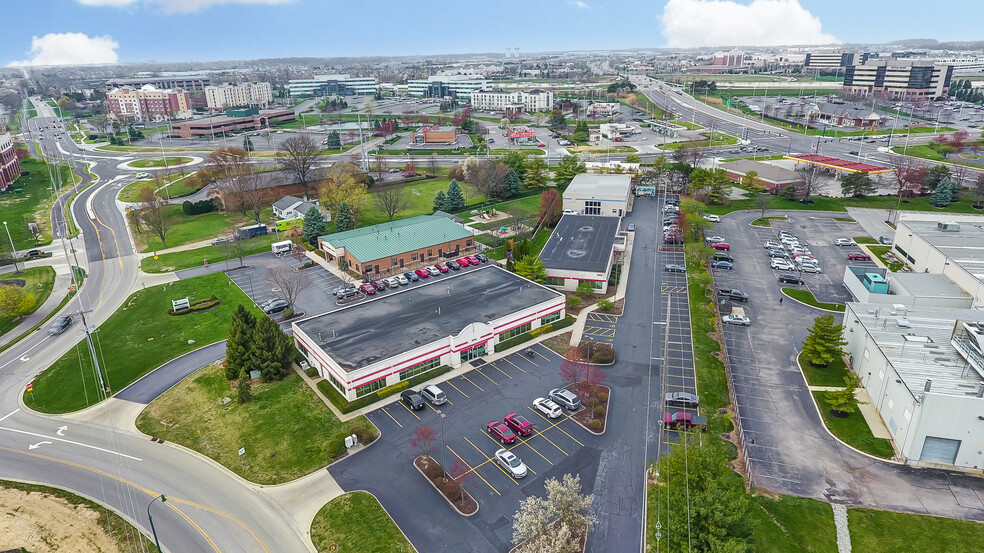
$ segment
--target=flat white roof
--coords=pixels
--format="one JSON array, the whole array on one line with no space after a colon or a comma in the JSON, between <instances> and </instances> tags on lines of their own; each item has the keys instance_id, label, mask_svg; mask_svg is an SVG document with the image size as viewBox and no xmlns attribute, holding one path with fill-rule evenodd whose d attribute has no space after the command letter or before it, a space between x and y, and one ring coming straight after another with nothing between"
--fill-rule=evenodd
<instances>
[{"instance_id":1,"label":"flat white roof","mask_svg":"<svg viewBox=\"0 0 984 553\"><path fill-rule=\"evenodd\" d=\"M563 194L563 199L573 199L580 196L589 196L593 194L612 196L628 196L631 185L631 174L607 174L581 173L576 175Z\"/></svg>"}]
</instances>

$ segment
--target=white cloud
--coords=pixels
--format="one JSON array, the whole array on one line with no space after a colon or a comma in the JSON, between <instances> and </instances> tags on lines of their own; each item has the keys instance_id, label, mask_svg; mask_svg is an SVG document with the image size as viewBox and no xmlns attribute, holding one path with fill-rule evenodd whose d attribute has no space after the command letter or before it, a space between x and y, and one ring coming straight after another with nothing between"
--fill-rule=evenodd
<instances>
[{"instance_id":1,"label":"white cloud","mask_svg":"<svg viewBox=\"0 0 984 553\"><path fill-rule=\"evenodd\" d=\"M834 36L822 32L820 20L800 5L799 0L754 0L748 4L742 4L732 0L667 0L661 16L664 37L670 47L734 46L738 45L763 46L839 43Z\"/></svg>"},{"instance_id":2,"label":"white cloud","mask_svg":"<svg viewBox=\"0 0 984 553\"><path fill-rule=\"evenodd\" d=\"M140 3L158 8L165 13L195 13L217 5L237 4L256 5L272 5L288 3L294 0L75 0L80 4L89 6L110 7L126 7Z\"/></svg>"},{"instance_id":3,"label":"white cloud","mask_svg":"<svg viewBox=\"0 0 984 553\"><path fill-rule=\"evenodd\" d=\"M11 62L10 66L28 66L101 64L116 63L118 59L116 50L120 45L108 35L97 37L90 37L83 33L50 33L41 37L33 36L29 59Z\"/></svg>"},{"instance_id":4,"label":"white cloud","mask_svg":"<svg viewBox=\"0 0 984 553\"><path fill-rule=\"evenodd\" d=\"M570 4L578 8L582 9L586 9L590 7L586 2L579 0L570 0Z\"/></svg>"}]
</instances>

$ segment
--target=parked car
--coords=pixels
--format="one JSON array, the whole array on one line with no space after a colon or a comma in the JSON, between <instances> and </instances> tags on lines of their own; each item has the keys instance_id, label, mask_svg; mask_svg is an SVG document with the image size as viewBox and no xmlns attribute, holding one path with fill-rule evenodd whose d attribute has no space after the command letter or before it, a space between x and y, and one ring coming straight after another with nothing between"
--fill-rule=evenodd
<instances>
[{"instance_id":1,"label":"parked car","mask_svg":"<svg viewBox=\"0 0 984 553\"><path fill-rule=\"evenodd\" d=\"M770 250L774 249L778 249L782 247L778 242L772 241L767 241L764 245L765 249Z\"/></svg>"},{"instance_id":2,"label":"parked car","mask_svg":"<svg viewBox=\"0 0 984 553\"><path fill-rule=\"evenodd\" d=\"M712 235L712 236L705 237L705 241L711 243L719 243L724 241L724 238L720 236L716 235Z\"/></svg>"},{"instance_id":3,"label":"parked car","mask_svg":"<svg viewBox=\"0 0 984 553\"><path fill-rule=\"evenodd\" d=\"M419 280L419 276L416 272L412 271L408 271L403 274L403 275L407 280L411 282L415 282Z\"/></svg>"},{"instance_id":4,"label":"parked car","mask_svg":"<svg viewBox=\"0 0 984 553\"><path fill-rule=\"evenodd\" d=\"M400 396L401 401L409 408L413 410L418 410L423 408L424 406L423 398L415 391L411 389L407 389L402 392Z\"/></svg>"},{"instance_id":5,"label":"parked car","mask_svg":"<svg viewBox=\"0 0 984 553\"><path fill-rule=\"evenodd\" d=\"M664 416L664 426L669 429L676 429L682 426L684 429L699 428L706 431L707 418L686 412L676 412L674 413L666 413Z\"/></svg>"},{"instance_id":6,"label":"parked car","mask_svg":"<svg viewBox=\"0 0 984 553\"><path fill-rule=\"evenodd\" d=\"M711 247L717 250L730 250L730 244L725 242L716 242L712 244L711 243Z\"/></svg>"},{"instance_id":7,"label":"parked car","mask_svg":"<svg viewBox=\"0 0 984 553\"><path fill-rule=\"evenodd\" d=\"M732 262L726 261L714 261L711 265L712 268L723 269L728 270L732 270L734 266Z\"/></svg>"},{"instance_id":8,"label":"parked car","mask_svg":"<svg viewBox=\"0 0 984 553\"><path fill-rule=\"evenodd\" d=\"M517 439L516 434L504 423L494 419L487 424L487 430L492 437L504 444L509 444L514 443Z\"/></svg>"},{"instance_id":9,"label":"parked car","mask_svg":"<svg viewBox=\"0 0 984 553\"><path fill-rule=\"evenodd\" d=\"M343 284L333 289L332 293L337 297L343 297L347 291L353 290L357 289L356 288L355 284L351 283ZM272 301L271 299L267 302Z\"/></svg>"},{"instance_id":10,"label":"parked car","mask_svg":"<svg viewBox=\"0 0 984 553\"><path fill-rule=\"evenodd\" d=\"M850 260L863 260L867 261L871 259L869 255L859 251L853 251L848 254L847 258Z\"/></svg>"},{"instance_id":11,"label":"parked car","mask_svg":"<svg viewBox=\"0 0 984 553\"><path fill-rule=\"evenodd\" d=\"M779 275L778 280L780 283L805 284L805 281L800 277L794 274L790 273L783 273Z\"/></svg>"},{"instance_id":12,"label":"parked car","mask_svg":"<svg viewBox=\"0 0 984 553\"><path fill-rule=\"evenodd\" d=\"M440 405L447 402L447 396L440 388L434 385L428 385L421 388L420 395L429 402L434 405Z\"/></svg>"},{"instance_id":13,"label":"parked car","mask_svg":"<svg viewBox=\"0 0 984 553\"><path fill-rule=\"evenodd\" d=\"M441 274L441 271L435 266L429 266L425 268L431 276L436 276Z\"/></svg>"},{"instance_id":14,"label":"parked car","mask_svg":"<svg viewBox=\"0 0 984 553\"><path fill-rule=\"evenodd\" d=\"M394 277L400 285L408 285L410 284L410 280L405 274L401 274Z\"/></svg>"},{"instance_id":15,"label":"parked car","mask_svg":"<svg viewBox=\"0 0 984 553\"><path fill-rule=\"evenodd\" d=\"M669 406L675 406L687 408L695 408L699 406L699 398L697 395L686 392L671 392L665 394L665 403Z\"/></svg>"},{"instance_id":16,"label":"parked car","mask_svg":"<svg viewBox=\"0 0 984 553\"><path fill-rule=\"evenodd\" d=\"M397 277L391 277L386 279L382 282L389 288L395 288L399 287L400 283L400 282Z\"/></svg>"},{"instance_id":17,"label":"parked car","mask_svg":"<svg viewBox=\"0 0 984 553\"><path fill-rule=\"evenodd\" d=\"M634 232L635 230L635 224L633 223L629 223L626 228L626 231L630 232Z\"/></svg>"},{"instance_id":18,"label":"parked car","mask_svg":"<svg viewBox=\"0 0 984 553\"><path fill-rule=\"evenodd\" d=\"M530 435L533 431L533 425L526 419L522 416L515 413L510 413L504 417L504 421L513 431L522 436Z\"/></svg>"},{"instance_id":19,"label":"parked car","mask_svg":"<svg viewBox=\"0 0 984 553\"><path fill-rule=\"evenodd\" d=\"M514 478L519 479L525 477L528 472L527 468L523 462L513 453L505 449L500 449L495 452L494 456L497 463L509 474Z\"/></svg>"},{"instance_id":20,"label":"parked car","mask_svg":"<svg viewBox=\"0 0 984 553\"><path fill-rule=\"evenodd\" d=\"M745 326L750 326L751 319L743 314L733 313L732 314L726 315L722 317L722 323L727 324Z\"/></svg>"},{"instance_id":21,"label":"parked car","mask_svg":"<svg viewBox=\"0 0 984 553\"><path fill-rule=\"evenodd\" d=\"M779 249L769 251L769 256L773 258L778 258L787 259L789 258L789 254L783 250Z\"/></svg>"},{"instance_id":22,"label":"parked car","mask_svg":"<svg viewBox=\"0 0 984 553\"><path fill-rule=\"evenodd\" d=\"M664 266L666 272L672 272L685 273L686 269L683 265L675 264L668 264Z\"/></svg>"},{"instance_id":23,"label":"parked car","mask_svg":"<svg viewBox=\"0 0 984 553\"><path fill-rule=\"evenodd\" d=\"M773 269L787 271L791 270L795 270L795 266L786 259L778 258L772 258L771 260L770 267Z\"/></svg>"},{"instance_id":24,"label":"parked car","mask_svg":"<svg viewBox=\"0 0 984 553\"><path fill-rule=\"evenodd\" d=\"M381 281L377 280L372 280L369 284L374 287L376 291L382 291L386 289L386 287Z\"/></svg>"},{"instance_id":25,"label":"parked car","mask_svg":"<svg viewBox=\"0 0 984 553\"><path fill-rule=\"evenodd\" d=\"M723 251L717 251L712 255L711 259L715 261L725 261L734 262L735 258L730 254Z\"/></svg>"},{"instance_id":26,"label":"parked car","mask_svg":"<svg viewBox=\"0 0 984 553\"><path fill-rule=\"evenodd\" d=\"M462 268L472 265L470 261L467 257L463 257L457 260L456 259L456 263Z\"/></svg>"},{"instance_id":27,"label":"parked car","mask_svg":"<svg viewBox=\"0 0 984 553\"><path fill-rule=\"evenodd\" d=\"M470 256L466 256L466 257L471 265L477 265L481 262L480 261L478 257L473 255L468 255Z\"/></svg>"},{"instance_id":28,"label":"parked car","mask_svg":"<svg viewBox=\"0 0 984 553\"><path fill-rule=\"evenodd\" d=\"M274 314L279 313L283 311L289 307L289 303L285 300L279 298L266 305L263 309L264 313L270 314Z\"/></svg>"},{"instance_id":29,"label":"parked car","mask_svg":"<svg viewBox=\"0 0 984 553\"><path fill-rule=\"evenodd\" d=\"M581 407L581 401L579 397L573 393L563 388L559 388L549 391L549 398L559 405L564 407L569 410L575 411Z\"/></svg>"},{"instance_id":30,"label":"parked car","mask_svg":"<svg viewBox=\"0 0 984 553\"><path fill-rule=\"evenodd\" d=\"M814 273L812 274L822 273L822 269L818 266L814 264L810 263L803 263L800 268L801 271L805 273Z\"/></svg>"},{"instance_id":31,"label":"parked car","mask_svg":"<svg viewBox=\"0 0 984 553\"><path fill-rule=\"evenodd\" d=\"M711 222L720 222L720 216L716 215L704 215L705 219Z\"/></svg>"},{"instance_id":32,"label":"parked car","mask_svg":"<svg viewBox=\"0 0 984 553\"><path fill-rule=\"evenodd\" d=\"M555 403L549 399L540 397L533 400L533 407L545 416L552 419L560 417L562 414L561 408Z\"/></svg>"},{"instance_id":33,"label":"parked car","mask_svg":"<svg viewBox=\"0 0 984 553\"><path fill-rule=\"evenodd\" d=\"M836 247L837 246L851 246L855 245L854 241L848 238L838 238L835 242Z\"/></svg>"},{"instance_id":34,"label":"parked car","mask_svg":"<svg viewBox=\"0 0 984 553\"><path fill-rule=\"evenodd\" d=\"M221 237L220 238L216 238L211 240L211 245L218 245L225 244L229 242L229 238Z\"/></svg>"},{"instance_id":35,"label":"parked car","mask_svg":"<svg viewBox=\"0 0 984 553\"><path fill-rule=\"evenodd\" d=\"M54 336L62 333L72 325L73 321L72 317L68 315L64 315L56 318L52 321L48 328L48 335Z\"/></svg>"},{"instance_id":36,"label":"parked car","mask_svg":"<svg viewBox=\"0 0 984 553\"><path fill-rule=\"evenodd\" d=\"M425 268L421 268L414 271L414 274L419 278L427 278L430 276L430 272Z\"/></svg>"},{"instance_id":37,"label":"parked car","mask_svg":"<svg viewBox=\"0 0 984 553\"><path fill-rule=\"evenodd\" d=\"M477 257L481 263L486 263L490 259L484 254L480 253L475 255L476 259Z\"/></svg>"},{"instance_id":38,"label":"parked car","mask_svg":"<svg viewBox=\"0 0 984 553\"><path fill-rule=\"evenodd\" d=\"M366 283L359 286L359 289L367 295L372 295L376 293L376 288L369 283Z\"/></svg>"},{"instance_id":39,"label":"parked car","mask_svg":"<svg viewBox=\"0 0 984 553\"><path fill-rule=\"evenodd\" d=\"M460 270L461 268L460 264L455 261L449 261L444 264L451 270L454 271Z\"/></svg>"}]
</instances>

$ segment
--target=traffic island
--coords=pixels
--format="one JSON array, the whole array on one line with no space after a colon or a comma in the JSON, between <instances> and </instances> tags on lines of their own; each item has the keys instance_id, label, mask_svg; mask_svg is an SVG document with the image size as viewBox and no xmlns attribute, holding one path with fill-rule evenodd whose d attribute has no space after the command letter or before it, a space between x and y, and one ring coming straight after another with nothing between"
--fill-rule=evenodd
<instances>
[{"instance_id":1,"label":"traffic island","mask_svg":"<svg viewBox=\"0 0 984 553\"><path fill-rule=\"evenodd\" d=\"M387 512L373 495L364 491L354 491L340 496L330 501L319 510L311 525L311 539L319 553L325 553L339 551L357 551L361 552L384 551L388 553L412 553L416 551L406 537Z\"/></svg>"},{"instance_id":2,"label":"traffic island","mask_svg":"<svg viewBox=\"0 0 984 553\"><path fill-rule=\"evenodd\" d=\"M611 391L609 387L601 384L590 384L584 382L580 385L570 385L565 388L576 394L581 400L583 407L572 415L569 415L571 419L591 433L597 435L605 434L607 426L607 420Z\"/></svg>"},{"instance_id":3,"label":"traffic island","mask_svg":"<svg viewBox=\"0 0 984 553\"><path fill-rule=\"evenodd\" d=\"M471 516L477 513L479 508L477 501L468 494L463 487L454 477L450 477L441 465L434 459L428 455L420 455L415 458L413 464L418 471L448 502L461 516Z\"/></svg>"}]
</instances>

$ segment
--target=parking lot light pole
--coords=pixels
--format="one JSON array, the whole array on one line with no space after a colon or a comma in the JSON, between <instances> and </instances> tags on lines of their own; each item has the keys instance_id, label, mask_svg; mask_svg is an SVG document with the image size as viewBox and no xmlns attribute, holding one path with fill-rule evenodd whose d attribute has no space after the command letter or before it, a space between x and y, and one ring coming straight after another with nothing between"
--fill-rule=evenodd
<instances>
[{"instance_id":1,"label":"parking lot light pole","mask_svg":"<svg viewBox=\"0 0 984 553\"><path fill-rule=\"evenodd\" d=\"M9 229L7 221L3 221L4 226L10 242L12 249L12 258L14 265L14 273L18 272L17 259L17 251L12 239Z\"/></svg>"},{"instance_id":2,"label":"parking lot light pole","mask_svg":"<svg viewBox=\"0 0 984 553\"><path fill-rule=\"evenodd\" d=\"M160 499L162 503L166 502L166 497L162 494L153 498L147 507L147 513L155 543L158 553L161 553L161 549L151 513L150 514L150 509L154 502Z\"/></svg>"},{"instance_id":3,"label":"parking lot light pole","mask_svg":"<svg viewBox=\"0 0 984 553\"><path fill-rule=\"evenodd\" d=\"M442 481L447 481L446 453L447 450L445 440L444 425L444 421L446 417L442 410L438 409L437 411L439 415L441 420L442 442Z\"/></svg>"}]
</instances>

